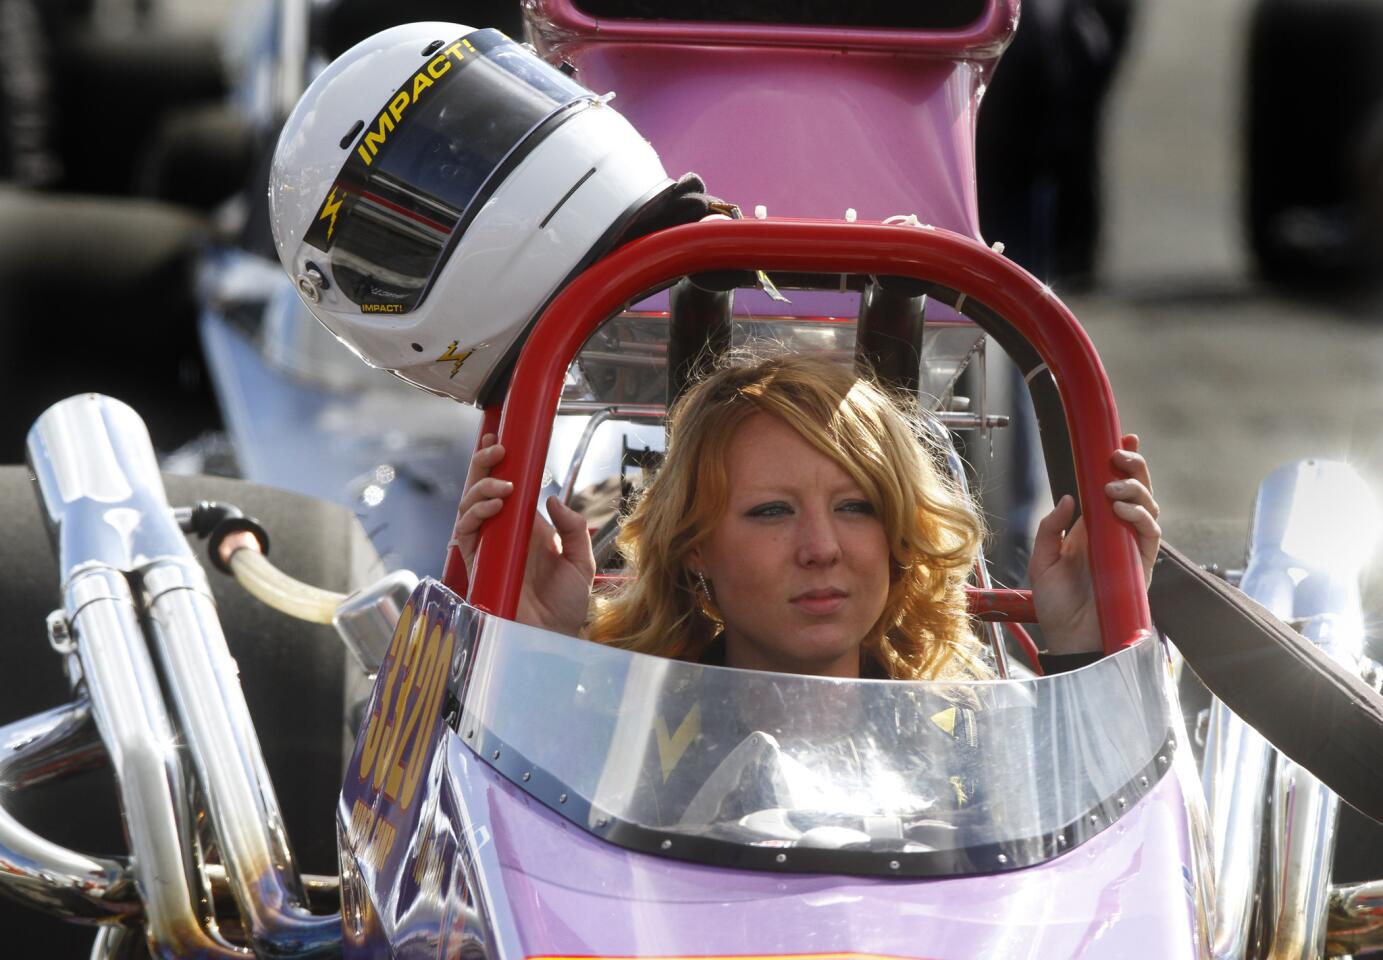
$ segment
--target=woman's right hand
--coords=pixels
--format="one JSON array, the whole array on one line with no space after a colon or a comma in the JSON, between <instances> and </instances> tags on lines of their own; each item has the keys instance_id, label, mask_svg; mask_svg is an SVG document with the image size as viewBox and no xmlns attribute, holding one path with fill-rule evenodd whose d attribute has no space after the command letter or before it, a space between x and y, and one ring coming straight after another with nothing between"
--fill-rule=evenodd
<instances>
[{"instance_id":1,"label":"woman's right hand","mask_svg":"<svg viewBox=\"0 0 1383 960\"><path fill-rule=\"evenodd\" d=\"M577 636L586 621L596 564L585 518L553 496L546 501L551 524L540 515L534 518L517 617L520 622ZM513 484L489 475L505 455L494 434L486 434L471 460L459 507L454 539L468 576L472 579L479 532L484 522L497 514L513 491Z\"/></svg>"}]
</instances>

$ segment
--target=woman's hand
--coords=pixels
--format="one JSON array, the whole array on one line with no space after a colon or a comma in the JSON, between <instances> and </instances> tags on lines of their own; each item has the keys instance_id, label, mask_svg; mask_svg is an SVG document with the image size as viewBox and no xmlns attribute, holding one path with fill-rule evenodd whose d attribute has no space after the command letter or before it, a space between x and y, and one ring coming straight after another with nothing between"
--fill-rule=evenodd
<instances>
[{"instance_id":1,"label":"woman's hand","mask_svg":"<svg viewBox=\"0 0 1383 960\"><path fill-rule=\"evenodd\" d=\"M1086 530L1082 517L1063 535L1075 514L1075 501L1067 494L1038 526L1028 570L1037 614L1050 653L1059 654L1100 651L1103 647L1090 574ZM1124 436L1124 448L1113 453L1111 464L1128 478L1107 483L1105 491L1117 516L1132 527L1137 536L1146 583L1150 581L1161 538L1158 522L1159 509L1152 493L1147 461L1138 453L1138 438L1132 434Z\"/></svg>"},{"instance_id":2,"label":"woman's hand","mask_svg":"<svg viewBox=\"0 0 1383 960\"><path fill-rule=\"evenodd\" d=\"M534 520L517 614L520 622L577 636L586 621L596 563L585 518L553 496L546 501L551 524L538 515ZM494 434L486 434L470 463L464 491L458 507L459 518L453 536L469 578L472 574L480 529L484 522L498 513L513 490L513 484L489 475L505 455Z\"/></svg>"}]
</instances>

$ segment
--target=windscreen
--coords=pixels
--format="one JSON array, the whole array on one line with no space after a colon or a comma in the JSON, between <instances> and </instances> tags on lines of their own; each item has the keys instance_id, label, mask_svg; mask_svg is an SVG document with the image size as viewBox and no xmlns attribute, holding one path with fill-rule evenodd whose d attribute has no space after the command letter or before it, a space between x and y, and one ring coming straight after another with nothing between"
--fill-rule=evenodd
<instances>
[{"instance_id":1,"label":"windscreen","mask_svg":"<svg viewBox=\"0 0 1383 960\"><path fill-rule=\"evenodd\" d=\"M636 654L487 617L477 637L474 665L462 701L461 736L480 758L558 813L594 834L650 853L753 868L918 876L999 872L1044 861L1073 848L1123 816L1166 771L1174 744L1164 688L1165 659L1159 642L1148 639L1082 670L1043 679L949 683L830 679L713 667Z\"/></svg>"},{"instance_id":2,"label":"windscreen","mask_svg":"<svg viewBox=\"0 0 1383 960\"><path fill-rule=\"evenodd\" d=\"M421 302L432 276L482 200L536 141L535 133L565 116L574 103L591 100L594 95L495 30L481 30L450 42L442 42L363 127L347 161L304 240L325 254L332 279L363 312L406 313Z\"/></svg>"}]
</instances>

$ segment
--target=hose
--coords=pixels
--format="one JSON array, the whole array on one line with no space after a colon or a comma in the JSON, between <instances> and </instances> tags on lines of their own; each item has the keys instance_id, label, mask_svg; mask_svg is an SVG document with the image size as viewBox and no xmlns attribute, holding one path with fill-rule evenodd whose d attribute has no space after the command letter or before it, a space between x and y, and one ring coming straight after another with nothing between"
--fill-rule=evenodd
<instances>
[{"instance_id":1,"label":"hose","mask_svg":"<svg viewBox=\"0 0 1383 960\"><path fill-rule=\"evenodd\" d=\"M282 613L308 622L329 625L346 595L318 588L300 581L278 569L267 558L269 543L268 534L260 523L232 504L202 500L193 507L173 510L175 518L182 530L207 538L209 558L214 566L233 575L242 588L265 604Z\"/></svg>"},{"instance_id":2,"label":"hose","mask_svg":"<svg viewBox=\"0 0 1383 960\"><path fill-rule=\"evenodd\" d=\"M257 550L249 547L241 547L230 554L229 566L238 583L249 593L267 605L283 613L308 622L330 625L337 609L347 595L318 588L297 580L275 567L269 559Z\"/></svg>"}]
</instances>

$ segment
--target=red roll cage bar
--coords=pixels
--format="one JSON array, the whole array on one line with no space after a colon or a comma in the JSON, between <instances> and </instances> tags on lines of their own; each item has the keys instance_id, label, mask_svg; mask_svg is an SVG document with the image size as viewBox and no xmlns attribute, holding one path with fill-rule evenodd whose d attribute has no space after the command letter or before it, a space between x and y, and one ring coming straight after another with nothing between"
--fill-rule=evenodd
<instances>
[{"instance_id":1,"label":"red roll cage bar","mask_svg":"<svg viewBox=\"0 0 1383 960\"><path fill-rule=\"evenodd\" d=\"M1014 263L969 238L942 229L838 221L771 219L700 222L660 231L619 248L574 278L540 316L521 349L498 419L498 433L507 455L493 473L516 487L502 509L481 530L469 596L472 605L509 620L515 617L544 465L565 373L589 337L609 316L661 284L689 274L744 269L805 273L899 275L942 284L997 311L1036 350L1058 384L1071 441L1077 486L1086 519L1096 603L1106 654L1127 646L1152 629L1140 557L1133 531L1117 520L1102 488L1116 477L1109 459L1122 437L1112 392L1095 348L1068 309L1046 287ZM462 567L450 557L445 582L460 593L466 588ZM978 607L1016 609L1011 597L981 598ZM486 410L486 430L495 427L496 410Z\"/></svg>"}]
</instances>

